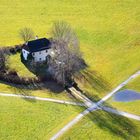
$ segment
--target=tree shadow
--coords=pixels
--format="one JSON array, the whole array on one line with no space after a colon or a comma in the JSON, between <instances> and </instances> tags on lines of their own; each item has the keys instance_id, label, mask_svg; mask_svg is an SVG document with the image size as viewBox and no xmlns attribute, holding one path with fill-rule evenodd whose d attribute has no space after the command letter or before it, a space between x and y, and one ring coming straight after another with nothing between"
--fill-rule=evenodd
<instances>
[{"instance_id":1,"label":"tree shadow","mask_svg":"<svg viewBox=\"0 0 140 140\"><path fill-rule=\"evenodd\" d=\"M105 102L102 104L98 106L102 109L100 109L94 112L90 112L90 115L87 116L100 128L106 131L108 131L112 133L112 134L117 136L123 139L125 139L129 140L135 137L136 139L139 134L140 137L140 131L136 125L132 120L132 119L112 113L109 112L103 109L105 108L102 107L108 107L113 109L117 112L115 113L119 113L118 110L108 103L106 102ZM96 99L101 100L97 95L96 98Z\"/></svg>"},{"instance_id":2,"label":"tree shadow","mask_svg":"<svg viewBox=\"0 0 140 140\"><path fill-rule=\"evenodd\" d=\"M58 94L64 91L65 90L63 86L60 85L56 82L52 80L48 81L43 82L45 83L32 83L27 85L23 85L22 83L22 85L10 83L8 82L0 81L0 83L1 83L11 86L10 88L13 87L13 89L21 91L21 93L25 94L26 95L30 94L29 90L34 90L32 91L39 90L46 90L44 89L50 90L50 91L55 93Z\"/></svg>"},{"instance_id":3,"label":"tree shadow","mask_svg":"<svg viewBox=\"0 0 140 140\"><path fill-rule=\"evenodd\" d=\"M108 112L103 109L102 110L102 106L103 105L99 106L101 109L97 109L96 111L90 112L87 116L92 122L93 120L94 125L96 125L100 128L106 131L108 131L114 135L115 135L123 139L127 139L128 140L133 138L131 137L133 137L137 138L138 134L140 137L140 131L136 125L132 120L122 116L111 113ZM100 98L96 95L97 96L92 97L91 99L94 103L98 103L95 101L98 101L102 99ZM113 109L116 110L117 113L119 111L113 107L109 104L108 103L104 103L106 108L107 107L108 107ZM80 91L80 88L79 87L76 89ZM81 91L83 92L82 89ZM86 96L86 93L85 94Z\"/></svg>"},{"instance_id":4,"label":"tree shadow","mask_svg":"<svg viewBox=\"0 0 140 140\"><path fill-rule=\"evenodd\" d=\"M0 83L2 83L11 86L9 87L8 88L13 91L14 94L22 95L24 97L22 98L28 101L35 102L36 99L34 98L27 98L25 97L31 96L33 97L32 91L42 90L46 90L51 91L50 93L49 91L50 95L52 91L55 94L59 94L63 92L65 90L64 87L63 87L55 82L56 81L47 81L43 83L34 83L27 85L23 85L13 84L8 82L0 81Z\"/></svg>"},{"instance_id":5,"label":"tree shadow","mask_svg":"<svg viewBox=\"0 0 140 140\"><path fill-rule=\"evenodd\" d=\"M115 135L124 139L132 139L132 137L135 137L136 138L140 132L135 124L129 119L125 117L120 116L115 114L115 115L111 113L105 112L107 111L100 111L102 110L99 111L91 112L88 116L98 127L105 130L105 131L109 131L110 132L114 135Z\"/></svg>"},{"instance_id":6,"label":"tree shadow","mask_svg":"<svg viewBox=\"0 0 140 140\"><path fill-rule=\"evenodd\" d=\"M89 83L92 87L94 89L98 92L100 93L101 92L107 92L111 90L112 88L109 82L106 81L105 78L102 78L104 77L95 71L84 70L82 73L82 75L85 81Z\"/></svg>"}]
</instances>

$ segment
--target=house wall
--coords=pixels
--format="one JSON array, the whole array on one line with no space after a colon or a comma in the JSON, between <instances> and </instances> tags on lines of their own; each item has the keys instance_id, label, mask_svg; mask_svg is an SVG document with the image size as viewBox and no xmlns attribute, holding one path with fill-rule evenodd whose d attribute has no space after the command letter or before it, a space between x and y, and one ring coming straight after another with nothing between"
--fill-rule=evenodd
<instances>
[{"instance_id":1,"label":"house wall","mask_svg":"<svg viewBox=\"0 0 140 140\"><path fill-rule=\"evenodd\" d=\"M47 56L50 55L51 57L52 53L52 49L46 49L48 50L44 50L32 53L32 55L34 58L35 62L45 61Z\"/></svg>"},{"instance_id":2,"label":"house wall","mask_svg":"<svg viewBox=\"0 0 140 140\"><path fill-rule=\"evenodd\" d=\"M27 58L29 54L29 52L27 50L23 49L22 48L22 53L25 60L27 60Z\"/></svg>"}]
</instances>

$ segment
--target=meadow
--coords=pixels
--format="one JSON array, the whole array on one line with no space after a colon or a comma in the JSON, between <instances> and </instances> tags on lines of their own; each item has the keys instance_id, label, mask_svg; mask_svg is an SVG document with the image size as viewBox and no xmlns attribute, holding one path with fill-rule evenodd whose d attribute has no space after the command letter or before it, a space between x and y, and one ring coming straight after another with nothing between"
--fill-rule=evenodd
<instances>
[{"instance_id":1,"label":"meadow","mask_svg":"<svg viewBox=\"0 0 140 140\"><path fill-rule=\"evenodd\" d=\"M37 139L44 140L48 139L54 134L69 121L81 111L83 110L82 108L78 107L64 105L52 103L41 101L33 100L29 100L7 97L0 97L0 108L1 106L0 115L0 139L3 140L14 140L16 139L21 140L25 140L29 139L32 140Z\"/></svg>"},{"instance_id":2,"label":"meadow","mask_svg":"<svg viewBox=\"0 0 140 140\"><path fill-rule=\"evenodd\" d=\"M87 96L97 101L132 74L136 72L140 67L139 63L140 59L140 16L139 0L127 0L123 1L119 0L69 0L71 1L63 0L60 1L56 0L36 0L32 1L26 0L18 1L20 0L0 0L0 15L1 19L0 26L0 45L1 47L14 45L24 43L20 39L18 33L21 28L28 27L32 28L37 36L42 37L51 37L51 28L54 21L63 20L70 24L77 34L80 42L80 47L84 58L88 66L83 72L87 79L87 82L81 79L78 85L86 92ZM56 132L67 122L75 116L77 112L82 110L78 108L75 113L75 107L68 107L60 105L56 105L51 103L43 103L39 102L32 103L27 101L16 99L0 97L0 108L3 108L0 112L0 134L3 139L19 139L19 137L23 139L47 139L48 137ZM136 136L140 137L139 132L136 131L140 126L138 122L133 121L122 118L122 120L125 124L118 122L115 127L113 122L117 122L119 118L117 115L114 120L114 118L107 115L108 114L94 112L85 118L72 128L62 139L83 139L87 138L91 139L93 138L100 139L104 137L104 139L122 139L129 138L130 134L134 135L133 140ZM26 93L32 95L70 100L69 96L63 91L58 93L46 88L35 90L23 90L4 83L0 82L0 91L8 93ZM18 55L15 55L9 58L9 68L18 69L19 74L33 76L21 63ZM114 106L127 111L133 112L136 105L139 106L139 102L132 104L130 108L128 105L117 105L113 104ZM135 83L130 83L129 87L139 91L140 89L139 83L140 79L136 79ZM135 132L126 132L129 127L134 128ZM119 136L121 130L124 130L123 137ZM107 123L103 124L103 122L107 122L111 119L111 123ZM139 113L138 111L134 111L134 113ZM70 112L74 112L72 116ZM102 118L97 116L105 116ZM118 129L118 131L112 131ZM34 135L29 135L29 133Z\"/></svg>"},{"instance_id":3,"label":"meadow","mask_svg":"<svg viewBox=\"0 0 140 140\"><path fill-rule=\"evenodd\" d=\"M97 139L112 140L122 140L127 139L136 140L140 139L140 126L138 121L134 121L129 119L118 116L101 111L96 111L92 113L91 113L85 117L81 120L66 133L61 137L59 138L62 140L68 140L91 139L91 140L94 139L99 140Z\"/></svg>"},{"instance_id":4,"label":"meadow","mask_svg":"<svg viewBox=\"0 0 140 140\"><path fill-rule=\"evenodd\" d=\"M129 0L125 1L116 1L112 0L110 1L106 0L104 1L100 0L94 1L89 0L79 1L81 0L75 1L74 0L68 1L63 0L62 2L56 0L50 1L45 1L35 0L34 2L25 0L21 1L16 0L12 1L8 0L1 0L0 17L1 15L0 34L0 46L13 45L17 44L22 43L18 35L19 29L25 27L29 27L33 29L36 35L40 37L51 37L51 29L53 22L59 20L63 20L69 23L74 29L78 35L80 42L81 51L83 52L83 56L88 66L87 72L92 75L91 84L84 85L85 89L91 96L95 94L101 97L104 95L114 87L127 78L131 74L138 70L139 68L140 52L139 48L140 44L139 37L140 33L139 31L140 27L139 20L140 20L139 13L140 12L138 2ZM102 82L104 84L98 84L97 79L100 83ZM98 89L96 88L98 85Z\"/></svg>"}]
</instances>

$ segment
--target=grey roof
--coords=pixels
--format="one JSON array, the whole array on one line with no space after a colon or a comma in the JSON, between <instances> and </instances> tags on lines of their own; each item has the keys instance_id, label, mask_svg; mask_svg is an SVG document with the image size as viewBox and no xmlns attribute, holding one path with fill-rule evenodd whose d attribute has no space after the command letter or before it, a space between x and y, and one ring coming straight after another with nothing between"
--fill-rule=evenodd
<instances>
[{"instance_id":1,"label":"grey roof","mask_svg":"<svg viewBox=\"0 0 140 140\"><path fill-rule=\"evenodd\" d=\"M35 52L48 49L51 48L51 43L48 39L44 38L40 38L40 39L33 40L28 42L26 46L25 45L24 49L30 52Z\"/></svg>"}]
</instances>

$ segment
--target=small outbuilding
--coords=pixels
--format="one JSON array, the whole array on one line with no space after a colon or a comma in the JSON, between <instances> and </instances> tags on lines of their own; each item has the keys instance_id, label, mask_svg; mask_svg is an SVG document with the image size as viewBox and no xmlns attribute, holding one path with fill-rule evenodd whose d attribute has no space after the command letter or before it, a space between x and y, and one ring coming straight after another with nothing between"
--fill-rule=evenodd
<instances>
[{"instance_id":1,"label":"small outbuilding","mask_svg":"<svg viewBox=\"0 0 140 140\"><path fill-rule=\"evenodd\" d=\"M46 61L52 54L53 56L53 52L51 47L51 43L49 39L45 38L41 38L39 39L34 40L27 42L27 44L23 47L22 52L22 53L24 60L26 60L27 61L29 57L27 56L31 55L36 63L37 62Z\"/></svg>"}]
</instances>

